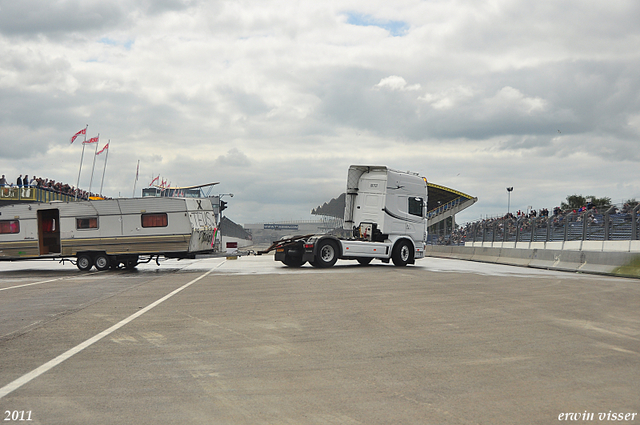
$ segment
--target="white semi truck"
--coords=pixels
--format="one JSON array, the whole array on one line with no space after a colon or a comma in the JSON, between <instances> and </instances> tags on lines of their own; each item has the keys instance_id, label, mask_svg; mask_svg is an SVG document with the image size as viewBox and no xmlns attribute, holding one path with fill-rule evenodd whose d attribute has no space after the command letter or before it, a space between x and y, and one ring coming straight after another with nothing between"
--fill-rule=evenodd
<instances>
[{"instance_id":1,"label":"white semi truck","mask_svg":"<svg viewBox=\"0 0 640 425\"><path fill-rule=\"evenodd\" d=\"M308 262L315 267L332 267L338 259L355 260L364 265L369 264L374 258L386 263L392 260L395 266L403 266L414 263L416 259L424 257L427 225L426 213L427 201L427 179L415 173L393 170L383 166L371 166L351 165L348 172L343 230L347 237L328 234L319 234L289 237L273 243L264 253L275 250L275 259L290 267L299 267Z\"/></svg>"}]
</instances>

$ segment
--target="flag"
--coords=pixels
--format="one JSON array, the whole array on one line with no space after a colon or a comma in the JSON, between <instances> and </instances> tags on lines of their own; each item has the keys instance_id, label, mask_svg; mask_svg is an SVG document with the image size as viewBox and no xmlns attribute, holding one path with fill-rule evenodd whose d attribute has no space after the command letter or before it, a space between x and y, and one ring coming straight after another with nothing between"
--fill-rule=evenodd
<instances>
[{"instance_id":1,"label":"flag","mask_svg":"<svg viewBox=\"0 0 640 425\"><path fill-rule=\"evenodd\" d=\"M98 155L102 153L108 149L109 147L109 141L101 150L96 153L96 155Z\"/></svg>"},{"instance_id":2,"label":"flag","mask_svg":"<svg viewBox=\"0 0 640 425\"><path fill-rule=\"evenodd\" d=\"M75 134L74 135L70 140L70 144L72 144L79 135L86 135L86 128L79 131Z\"/></svg>"},{"instance_id":3,"label":"flag","mask_svg":"<svg viewBox=\"0 0 640 425\"><path fill-rule=\"evenodd\" d=\"M85 144L98 143L99 139L99 136L92 138L87 141L86 141L82 143Z\"/></svg>"},{"instance_id":4,"label":"flag","mask_svg":"<svg viewBox=\"0 0 640 425\"><path fill-rule=\"evenodd\" d=\"M150 186L152 186L154 182L159 181L159 176L158 176L154 178L149 185Z\"/></svg>"}]
</instances>

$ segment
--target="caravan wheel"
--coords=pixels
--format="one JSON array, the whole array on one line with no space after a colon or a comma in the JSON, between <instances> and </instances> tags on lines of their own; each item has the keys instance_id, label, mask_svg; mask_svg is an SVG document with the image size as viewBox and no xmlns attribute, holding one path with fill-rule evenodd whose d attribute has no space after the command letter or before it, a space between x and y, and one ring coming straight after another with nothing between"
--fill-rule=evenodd
<instances>
[{"instance_id":1,"label":"caravan wheel","mask_svg":"<svg viewBox=\"0 0 640 425\"><path fill-rule=\"evenodd\" d=\"M110 267L111 263L109 256L101 253L96 256L94 260L95 265L97 270L102 271L106 270Z\"/></svg>"},{"instance_id":2,"label":"caravan wheel","mask_svg":"<svg viewBox=\"0 0 640 425\"><path fill-rule=\"evenodd\" d=\"M126 270L131 270L135 269L138 264L138 258L137 256L133 256L128 258L123 261Z\"/></svg>"},{"instance_id":3,"label":"caravan wheel","mask_svg":"<svg viewBox=\"0 0 640 425\"><path fill-rule=\"evenodd\" d=\"M89 255L85 254L82 254L77 257L77 262L76 264L78 268L82 271L88 271L92 268L93 264L93 260L92 259Z\"/></svg>"}]
</instances>

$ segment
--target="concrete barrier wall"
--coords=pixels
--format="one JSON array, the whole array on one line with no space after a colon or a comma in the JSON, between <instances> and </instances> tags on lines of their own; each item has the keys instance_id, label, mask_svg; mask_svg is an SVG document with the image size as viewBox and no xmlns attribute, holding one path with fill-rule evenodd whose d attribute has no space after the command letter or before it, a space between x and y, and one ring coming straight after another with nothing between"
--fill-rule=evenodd
<instances>
[{"instance_id":1,"label":"concrete barrier wall","mask_svg":"<svg viewBox=\"0 0 640 425\"><path fill-rule=\"evenodd\" d=\"M602 274L633 277L640 277L640 252L623 251L620 246L613 245L611 251L593 251L565 249L546 249L534 248L530 249L474 246L446 246L429 245L426 249L425 256L466 260L528 267L564 271ZM629 247L629 240L625 242ZM615 251L616 246L619 250Z\"/></svg>"},{"instance_id":2,"label":"concrete barrier wall","mask_svg":"<svg viewBox=\"0 0 640 425\"><path fill-rule=\"evenodd\" d=\"M602 241L576 240L574 241L560 241L536 242L467 242L464 247L485 248L538 249L552 250L575 251L615 252L630 252L640 254L640 240L620 240Z\"/></svg>"},{"instance_id":3,"label":"concrete barrier wall","mask_svg":"<svg viewBox=\"0 0 640 425\"><path fill-rule=\"evenodd\" d=\"M240 248L246 247L252 245L252 241L249 240L232 237L224 236L223 234L222 239L222 246L223 252L225 251L226 243L229 242L236 242L239 249Z\"/></svg>"}]
</instances>

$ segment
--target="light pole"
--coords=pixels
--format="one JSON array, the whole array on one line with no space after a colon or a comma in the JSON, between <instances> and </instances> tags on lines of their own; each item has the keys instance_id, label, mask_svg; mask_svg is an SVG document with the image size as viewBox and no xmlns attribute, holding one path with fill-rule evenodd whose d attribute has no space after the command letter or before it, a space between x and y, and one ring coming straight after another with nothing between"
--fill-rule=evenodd
<instances>
[{"instance_id":1,"label":"light pole","mask_svg":"<svg viewBox=\"0 0 640 425\"><path fill-rule=\"evenodd\" d=\"M229 197L233 197L235 195L232 193L225 193L223 194L219 194L218 197L218 204L220 217L220 221L222 221L222 216L223 216L222 212L225 208L226 210L226 202L222 201L221 202L222 197L228 195Z\"/></svg>"},{"instance_id":2,"label":"light pole","mask_svg":"<svg viewBox=\"0 0 640 425\"><path fill-rule=\"evenodd\" d=\"M510 197L512 190L513 192L513 187L507 187L506 189L508 193L508 216L510 213Z\"/></svg>"},{"instance_id":3,"label":"light pole","mask_svg":"<svg viewBox=\"0 0 640 425\"><path fill-rule=\"evenodd\" d=\"M232 193L225 193L223 194L219 194L217 197L218 210L219 216L218 223L217 228L218 226L218 231L220 235L220 251L222 248L222 228L221 230L223 215L223 210L226 209L226 202L225 202L221 200L223 196L227 196L232 197L235 195Z\"/></svg>"}]
</instances>

